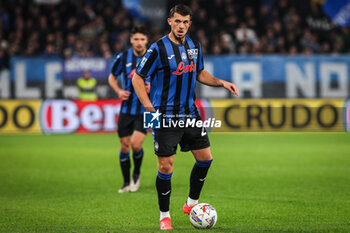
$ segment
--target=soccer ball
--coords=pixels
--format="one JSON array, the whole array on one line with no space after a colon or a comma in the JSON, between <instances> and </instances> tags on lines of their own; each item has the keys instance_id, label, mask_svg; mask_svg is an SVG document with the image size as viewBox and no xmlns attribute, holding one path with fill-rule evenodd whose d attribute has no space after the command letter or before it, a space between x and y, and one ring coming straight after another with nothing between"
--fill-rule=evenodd
<instances>
[{"instance_id":1,"label":"soccer ball","mask_svg":"<svg viewBox=\"0 0 350 233\"><path fill-rule=\"evenodd\" d=\"M189 216L191 224L196 228L211 228L216 224L217 220L217 213L214 207L209 204L205 203L201 203L196 205L192 208L192 209Z\"/></svg>"}]
</instances>

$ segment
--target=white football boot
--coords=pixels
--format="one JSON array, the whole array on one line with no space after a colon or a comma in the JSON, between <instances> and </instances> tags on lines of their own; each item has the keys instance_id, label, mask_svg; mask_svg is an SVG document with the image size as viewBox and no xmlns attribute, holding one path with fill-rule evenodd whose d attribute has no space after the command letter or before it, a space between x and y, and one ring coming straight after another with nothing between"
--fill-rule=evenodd
<instances>
[{"instance_id":1,"label":"white football boot","mask_svg":"<svg viewBox=\"0 0 350 233\"><path fill-rule=\"evenodd\" d=\"M138 176L134 176L131 182L130 187L130 192L135 192L139 189L140 185L140 175L136 175Z\"/></svg>"},{"instance_id":2,"label":"white football boot","mask_svg":"<svg viewBox=\"0 0 350 233\"><path fill-rule=\"evenodd\" d=\"M129 184L125 185L125 183L118 191L118 193L126 193L130 191L130 185Z\"/></svg>"}]
</instances>

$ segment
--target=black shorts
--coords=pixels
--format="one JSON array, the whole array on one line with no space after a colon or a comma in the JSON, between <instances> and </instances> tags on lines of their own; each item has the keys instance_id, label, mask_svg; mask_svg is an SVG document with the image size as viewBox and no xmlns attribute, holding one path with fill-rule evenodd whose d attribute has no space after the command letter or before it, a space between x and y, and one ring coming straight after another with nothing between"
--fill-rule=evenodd
<instances>
[{"instance_id":1,"label":"black shorts","mask_svg":"<svg viewBox=\"0 0 350 233\"><path fill-rule=\"evenodd\" d=\"M164 157L170 156L176 154L177 146L180 143L181 151L186 152L192 150L197 150L207 148L211 145L210 144L208 134L205 128L189 127L187 128L169 128L155 129L153 130L154 144L155 153L157 156Z\"/></svg>"},{"instance_id":2,"label":"black shorts","mask_svg":"<svg viewBox=\"0 0 350 233\"><path fill-rule=\"evenodd\" d=\"M125 114L121 113L119 116L118 125L118 133L119 137L124 137L132 135L132 133L136 130L142 133L147 134L147 130L143 128L143 115L141 114L137 115Z\"/></svg>"}]
</instances>

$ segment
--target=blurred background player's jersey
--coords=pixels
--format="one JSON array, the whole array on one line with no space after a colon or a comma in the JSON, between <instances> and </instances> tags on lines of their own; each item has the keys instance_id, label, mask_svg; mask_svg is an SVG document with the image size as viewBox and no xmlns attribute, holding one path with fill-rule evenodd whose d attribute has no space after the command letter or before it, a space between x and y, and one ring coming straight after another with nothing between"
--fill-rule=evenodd
<instances>
[{"instance_id":1,"label":"blurred background player's jersey","mask_svg":"<svg viewBox=\"0 0 350 233\"><path fill-rule=\"evenodd\" d=\"M142 57L138 57L133 53L133 49L131 48L117 55L116 59L113 62L111 73L116 77L123 73L122 78L124 89L125 90L130 92L130 95L128 99L123 101L121 108L121 113L135 115L142 114L145 110L144 106L142 105L137 96L132 84L132 79L136 68ZM147 81L149 80L145 80L145 82Z\"/></svg>"}]
</instances>

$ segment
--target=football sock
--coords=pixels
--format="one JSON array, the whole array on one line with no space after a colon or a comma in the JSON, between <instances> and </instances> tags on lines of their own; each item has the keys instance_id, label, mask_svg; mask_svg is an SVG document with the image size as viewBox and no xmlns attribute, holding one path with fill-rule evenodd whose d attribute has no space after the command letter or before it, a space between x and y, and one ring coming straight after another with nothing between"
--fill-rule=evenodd
<instances>
[{"instance_id":1,"label":"football sock","mask_svg":"<svg viewBox=\"0 0 350 233\"><path fill-rule=\"evenodd\" d=\"M194 166L193 167L190 178L190 187L189 198L193 199L194 200L198 200L200 195L201 190L203 186L206 176L210 166L211 166L212 160L206 161L200 161L196 160L196 162Z\"/></svg>"},{"instance_id":2,"label":"football sock","mask_svg":"<svg viewBox=\"0 0 350 233\"><path fill-rule=\"evenodd\" d=\"M197 204L198 204L198 198L197 200L191 199L193 198L188 197L187 202L186 202L188 206L193 206Z\"/></svg>"},{"instance_id":3,"label":"football sock","mask_svg":"<svg viewBox=\"0 0 350 233\"><path fill-rule=\"evenodd\" d=\"M156 180L156 185L158 196L158 201L159 207L161 212L167 212L169 211L169 207L171 190L171 179L172 173L168 174L165 174L158 171L158 174Z\"/></svg>"},{"instance_id":4,"label":"football sock","mask_svg":"<svg viewBox=\"0 0 350 233\"><path fill-rule=\"evenodd\" d=\"M142 148L141 147L141 151L137 152L133 151L133 156L134 166L134 170L133 175L136 176L134 175L138 175L140 174L140 170L142 162L143 156L144 153Z\"/></svg>"},{"instance_id":5,"label":"football sock","mask_svg":"<svg viewBox=\"0 0 350 233\"><path fill-rule=\"evenodd\" d=\"M170 215L169 211L164 212L160 211L160 220L165 219L163 218L169 217L170 219Z\"/></svg>"},{"instance_id":6,"label":"football sock","mask_svg":"<svg viewBox=\"0 0 350 233\"><path fill-rule=\"evenodd\" d=\"M130 182L130 158L129 153L124 153L120 152L119 157L121 168L124 180L124 184L129 184Z\"/></svg>"}]
</instances>

